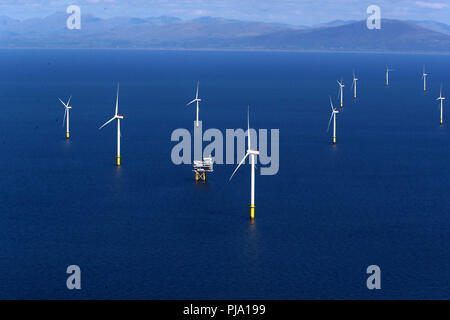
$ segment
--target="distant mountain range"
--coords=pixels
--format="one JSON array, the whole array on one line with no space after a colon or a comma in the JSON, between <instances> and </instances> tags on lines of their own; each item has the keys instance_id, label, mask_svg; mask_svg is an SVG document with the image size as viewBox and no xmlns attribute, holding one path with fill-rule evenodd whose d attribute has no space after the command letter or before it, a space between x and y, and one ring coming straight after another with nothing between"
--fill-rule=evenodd
<instances>
[{"instance_id":1,"label":"distant mountain range","mask_svg":"<svg viewBox=\"0 0 450 320\"><path fill-rule=\"evenodd\" d=\"M429 21L404 21L383 19L380 30L368 30L365 21L345 21L339 20L312 26L295 26L282 24L255 22L206 17L185 21L178 18L165 16L145 18L120 17L108 19L103 19L88 15L82 15L81 30L68 30L66 27L67 13L56 13L42 19L28 19L22 21L5 16L0 16L0 47L7 48L140 48L183 49L222 49L245 50L280 50L345 51L414 52L431 52L450 53L450 25Z\"/></svg>"}]
</instances>

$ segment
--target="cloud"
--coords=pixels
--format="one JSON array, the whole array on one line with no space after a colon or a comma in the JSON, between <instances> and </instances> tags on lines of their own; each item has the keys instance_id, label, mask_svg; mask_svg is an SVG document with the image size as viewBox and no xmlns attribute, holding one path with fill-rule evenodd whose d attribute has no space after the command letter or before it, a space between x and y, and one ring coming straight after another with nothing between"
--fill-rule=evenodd
<instances>
[{"instance_id":1,"label":"cloud","mask_svg":"<svg viewBox=\"0 0 450 320\"><path fill-rule=\"evenodd\" d=\"M416 5L420 7L427 8L436 9L440 9L448 7L448 4L436 2L430 2L420 1L416 1Z\"/></svg>"}]
</instances>

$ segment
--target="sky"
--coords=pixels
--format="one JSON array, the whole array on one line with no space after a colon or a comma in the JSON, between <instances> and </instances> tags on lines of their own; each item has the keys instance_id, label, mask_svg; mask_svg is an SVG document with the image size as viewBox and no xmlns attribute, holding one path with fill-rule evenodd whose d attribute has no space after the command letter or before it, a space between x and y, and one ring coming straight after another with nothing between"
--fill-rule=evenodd
<instances>
[{"instance_id":1,"label":"sky","mask_svg":"<svg viewBox=\"0 0 450 320\"><path fill-rule=\"evenodd\" d=\"M232 19L281 23L295 25L312 25L337 20L363 20L367 18L366 8L370 5L378 5L381 9L381 18L387 18L405 20L431 20L450 24L450 0L0 0L0 16L5 15L15 18L22 19L34 17L44 17L56 12L64 12L69 5L79 5L83 14L90 14L104 18L109 18L118 16L151 17L164 15L177 17L186 20L205 16L220 17Z\"/></svg>"}]
</instances>

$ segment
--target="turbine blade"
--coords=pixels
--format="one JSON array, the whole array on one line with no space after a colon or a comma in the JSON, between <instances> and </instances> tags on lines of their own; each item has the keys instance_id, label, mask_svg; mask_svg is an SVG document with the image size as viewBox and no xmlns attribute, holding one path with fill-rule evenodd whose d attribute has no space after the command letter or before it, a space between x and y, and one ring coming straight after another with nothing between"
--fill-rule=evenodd
<instances>
[{"instance_id":1,"label":"turbine blade","mask_svg":"<svg viewBox=\"0 0 450 320\"><path fill-rule=\"evenodd\" d=\"M67 106L60 98L58 98L60 102L65 106L63 107L67 107Z\"/></svg>"},{"instance_id":2,"label":"turbine blade","mask_svg":"<svg viewBox=\"0 0 450 320\"><path fill-rule=\"evenodd\" d=\"M67 107L68 106L70 105L70 101L72 97L72 96L71 94L67 103Z\"/></svg>"},{"instance_id":3,"label":"turbine blade","mask_svg":"<svg viewBox=\"0 0 450 320\"><path fill-rule=\"evenodd\" d=\"M248 137L248 149L251 150L251 140L249 121L249 104L248 107L248 131L247 129Z\"/></svg>"},{"instance_id":4,"label":"turbine blade","mask_svg":"<svg viewBox=\"0 0 450 320\"><path fill-rule=\"evenodd\" d=\"M246 159L249 155L248 151L245 156L243 158L238 165L229 179L229 181L230 181L239 168L245 161Z\"/></svg>"},{"instance_id":5,"label":"turbine blade","mask_svg":"<svg viewBox=\"0 0 450 320\"><path fill-rule=\"evenodd\" d=\"M334 115L334 109L331 114L331 116L328 124L327 131L328 133L331 123L332 119Z\"/></svg>"},{"instance_id":6,"label":"turbine blade","mask_svg":"<svg viewBox=\"0 0 450 320\"><path fill-rule=\"evenodd\" d=\"M109 120L100 127L99 126L99 131L101 129L115 119L117 118L115 116Z\"/></svg>"},{"instance_id":7,"label":"turbine blade","mask_svg":"<svg viewBox=\"0 0 450 320\"><path fill-rule=\"evenodd\" d=\"M193 103L197 101L197 99L195 99L193 100L187 104L185 105L188 106Z\"/></svg>"},{"instance_id":8,"label":"turbine blade","mask_svg":"<svg viewBox=\"0 0 450 320\"><path fill-rule=\"evenodd\" d=\"M63 128L65 123L67 112L67 110L69 109L65 108L64 116L62 126Z\"/></svg>"},{"instance_id":9,"label":"turbine blade","mask_svg":"<svg viewBox=\"0 0 450 320\"><path fill-rule=\"evenodd\" d=\"M118 109L119 93L119 85L120 85L118 82L117 91L116 101L115 116L119 115L118 114Z\"/></svg>"},{"instance_id":10,"label":"turbine blade","mask_svg":"<svg viewBox=\"0 0 450 320\"><path fill-rule=\"evenodd\" d=\"M331 96L329 96L330 104L332 111L334 111L334 106L332 102Z\"/></svg>"},{"instance_id":11,"label":"turbine blade","mask_svg":"<svg viewBox=\"0 0 450 320\"><path fill-rule=\"evenodd\" d=\"M199 80L197 83L196 95L196 99L198 99L198 94L199 84Z\"/></svg>"}]
</instances>

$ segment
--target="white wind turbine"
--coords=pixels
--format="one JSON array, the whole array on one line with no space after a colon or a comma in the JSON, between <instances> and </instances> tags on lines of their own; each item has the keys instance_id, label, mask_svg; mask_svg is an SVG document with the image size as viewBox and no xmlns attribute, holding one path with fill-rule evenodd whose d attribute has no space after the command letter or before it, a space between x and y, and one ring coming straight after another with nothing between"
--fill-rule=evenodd
<instances>
[{"instance_id":1,"label":"white wind turbine","mask_svg":"<svg viewBox=\"0 0 450 320\"><path fill-rule=\"evenodd\" d=\"M389 69L387 65L386 68L386 86L389 86L389 73L390 71L394 71L394 69Z\"/></svg>"},{"instance_id":2,"label":"white wind turbine","mask_svg":"<svg viewBox=\"0 0 450 320\"><path fill-rule=\"evenodd\" d=\"M328 125L327 132L329 131L330 126L332 119L333 121L333 144L337 143L336 142L336 114L340 111L335 108L334 107L330 96L329 99L330 97L331 115Z\"/></svg>"},{"instance_id":3,"label":"white wind turbine","mask_svg":"<svg viewBox=\"0 0 450 320\"><path fill-rule=\"evenodd\" d=\"M343 91L344 85L342 79L340 80L342 81L337 81L338 85L339 85L339 89L338 98L340 97L340 104L342 109L343 105Z\"/></svg>"},{"instance_id":4,"label":"white wind turbine","mask_svg":"<svg viewBox=\"0 0 450 320\"><path fill-rule=\"evenodd\" d=\"M120 125L120 120L124 118L123 115L119 115L118 113L118 109L119 89L119 85L118 83L117 91L116 104L115 113L114 117L113 117L105 123L100 127L99 126L99 130L114 120L117 119L117 166L120 166L120 140L121 136Z\"/></svg>"},{"instance_id":5,"label":"white wind turbine","mask_svg":"<svg viewBox=\"0 0 450 320\"><path fill-rule=\"evenodd\" d=\"M443 122L443 102L446 98L442 96L442 85L441 83L440 96L435 100L440 100L440 123L442 126Z\"/></svg>"},{"instance_id":6,"label":"white wind turbine","mask_svg":"<svg viewBox=\"0 0 450 320\"><path fill-rule=\"evenodd\" d=\"M357 81L360 79L356 78L355 73L355 71L353 71L353 78L352 87L354 90L354 99L358 98L357 97Z\"/></svg>"},{"instance_id":7,"label":"white wind turbine","mask_svg":"<svg viewBox=\"0 0 450 320\"><path fill-rule=\"evenodd\" d=\"M65 110L63 122L62 126L64 126L65 121L66 123L66 139L69 139L70 134L69 125L69 110L73 107L69 105L72 96L70 96L66 104L60 98L58 98L65 108Z\"/></svg>"},{"instance_id":8,"label":"white wind turbine","mask_svg":"<svg viewBox=\"0 0 450 320\"><path fill-rule=\"evenodd\" d=\"M426 79L428 78L425 78L429 75L425 72L425 65L423 68L423 73L422 75L424 83L423 82L424 87L424 91L426 91Z\"/></svg>"},{"instance_id":9,"label":"white wind turbine","mask_svg":"<svg viewBox=\"0 0 450 320\"><path fill-rule=\"evenodd\" d=\"M196 102L196 125L198 128L199 122L199 103L201 100L198 96L199 82L197 82L197 86L195 99L188 103L186 106L188 106L193 103Z\"/></svg>"},{"instance_id":10,"label":"white wind turbine","mask_svg":"<svg viewBox=\"0 0 450 320\"><path fill-rule=\"evenodd\" d=\"M256 156L259 155L259 150L253 150L251 147L250 127L249 124L249 106L248 109L248 128L247 132L248 138L248 147L247 151L245 155L240 162L229 179L230 181L234 175L242 164L243 164L248 156L250 156L251 172L251 204L250 208L251 212L251 220L255 219L254 218L255 198L255 174Z\"/></svg>"}]
</instances>

